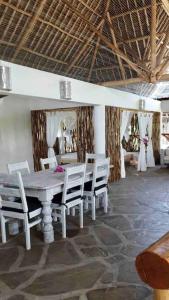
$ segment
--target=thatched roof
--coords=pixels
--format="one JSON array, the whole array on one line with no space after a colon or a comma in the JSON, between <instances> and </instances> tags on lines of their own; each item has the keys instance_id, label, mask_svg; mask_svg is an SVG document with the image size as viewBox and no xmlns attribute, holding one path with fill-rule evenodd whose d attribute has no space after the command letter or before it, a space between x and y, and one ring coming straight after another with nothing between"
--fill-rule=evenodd
<instances>
[{"instance_id":1,"label":"thatched roof","mask_svg":"<svg viewBox=\"0 0 169 300\"><path fill-rule=\"evenodd\" d=\"M115 86L120 84L137 83L141 81L152 82L163 79L164 75L168 73L169 63L169 0L70 0L0 0L0 59L35 68L71 77L96 83L103 83L107 86ZM168 74L165 78L169 78Z\"/></svg>"}]
</instances>

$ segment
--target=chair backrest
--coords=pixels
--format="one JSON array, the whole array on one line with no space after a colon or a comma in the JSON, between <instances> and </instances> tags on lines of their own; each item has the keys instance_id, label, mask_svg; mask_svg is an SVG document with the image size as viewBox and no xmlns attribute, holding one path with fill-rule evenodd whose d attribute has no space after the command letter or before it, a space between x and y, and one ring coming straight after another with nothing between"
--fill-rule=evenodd
<instances>
[{"instance_id":1,"label":"chair backrest","mask_svg":"<svg viewBox=\"0 0 169 300\"><path fill-rule=\"evenodd\" d=\"M15 173L19 171L20 173L25 174L25 173L30 174L30 170L29 168L28 161L22 161L24 162L13 163L7 164L7 166L9 174L11 174Z\"/></svg>"},{"instance_id":2,"label":"chair backrest","mask_svg":"<svg viewBox=\"0 0 169 300\"><path fill-rule=\"evenodd\" d=\"M110 158L106 158L104 159L97 159L94 164L93 176L92 183L92 191L94 191L96 187L103 186L101 185L106 185L108 182L109 175L110 163Z\"/></svg>"},{"instance_id":3,"label":"chair backrest","mask_svg":"<svg viewBox=\"0 0 169 300\"><path fill-rule=\"evenodd\" d=\"M24 187L21 174L22 173L18 172L12 176L17 176L17 183L18 187L10 187L0 186L0 208L5 207L13 208L23 210L24 212L28 212L28 208L25 194ZM21 200L21 202L19 203L13 200L16 198L22 199Z\"/></svg>"},{"instance_id":4,"label":"chair backrest","mask_svg":"<svg viewBox=\"0 0 169 300\"><path fill-rule=\"evenodd\" d=\"M63 190L62 203L66 203L69 200L75 197L81 197L83 196L84 184L85 177L86 165L84 164L80 164L80 165L72 167L67 168L65 171L64 186Z\"/></svg>"},{"instance_id":5,"label":"chair backrest","mask_svg":"<svg viewBox=\"0 0 169 300\"><path fill-rule=\"evenodd\" d=\"M105 154L100 154L102 153L98 154L90 153L86 153L86 161L84 162L88 163L88 160L94 160L95 161L97 159L104 159L105 158Z\"/></svg>"},{"instance_id":6,"label":"chair backrest","mask_svg":"<svg viewBox=\"0 0 169 300\"><path fill-rule=\"evenodd\" d=\"M42 158L40 159L41 169L44 170L47 168L44 166L49 165L49 169L53 169L58 165L56 157L55 156L53 157L42 159Z\"/></svg>"}]
</instances>

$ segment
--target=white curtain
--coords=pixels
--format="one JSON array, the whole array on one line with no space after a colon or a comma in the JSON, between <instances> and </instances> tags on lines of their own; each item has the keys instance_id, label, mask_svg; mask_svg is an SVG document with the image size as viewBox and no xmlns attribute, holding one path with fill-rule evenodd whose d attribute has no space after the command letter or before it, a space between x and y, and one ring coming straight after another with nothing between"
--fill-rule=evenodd
<instances>
[{"instance_id":1,"label":"white curtain","mask_svg":"<svg viewBox=\"0 0 169 300\"><path fill-rule=\"evenodd\" d=\"M144 139L146 139L146 135L148 123L148 115L145 113L143 113L139 112L138 115L139 130L140 134L140 150L138 160L138 171L145 171L147 170L146 155L146 150L145 146Z\"/></svg>"},{"instance_id":2,"label":"white curtain","mask_svg":"<svg viewBox=\"0 0 169 300\"><path fill-rule=\"evenodd\" d=\"M147 154L147 167L155 167L155 163L153 150L152 139L152 131L153 119L153 115L154 114L150 113L148 115L148 139Z\"/></svg>"},{"instance_id":3,"label":"white curtain","mask_svg":"<svg viewBox=\"0 0 169 300\"><path fill-rule=\"evenodd\" d=\"M126 142L128 142L129 138L129 127L131 123L131 121L133 114L131 111L130 114L126 128L124 135L125 137Z\"/></svg>"},{"instance_id":4,"label":"white curtain","mask_svg":"<svg viewBox=\"0 0 169 300\"><path fill-rule=\"evenodd\" d=\"M55 143L58 133L60 125L60 120L59 112L47 112L46 115L46 133L47 137L48 153L48 157L52 157L56 155L55 154L53 147Z\"/></svg>"},{"instance_id":5,"label":"white curtain","mask_svg":"<svg viewBox=\"0 0 169 300\"><path fill-rule=\"evenodd\" d=\"M122 146L122 142L124 134L125 134L128 123L130 118L131 112L129 111L123 111L121 114L121 120L120 133L121 147L120 151L121 149L121 178L125 178L126 176L124 160L124 150Z\"/></svg>"}]
</instances>

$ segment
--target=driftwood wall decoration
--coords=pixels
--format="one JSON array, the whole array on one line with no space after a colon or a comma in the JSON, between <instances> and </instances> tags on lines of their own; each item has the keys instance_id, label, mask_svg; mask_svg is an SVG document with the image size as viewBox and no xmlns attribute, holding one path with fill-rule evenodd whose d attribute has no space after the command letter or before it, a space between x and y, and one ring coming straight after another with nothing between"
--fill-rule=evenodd
<instances>
[{"instance_id":1,"label":"driftwood wall decoration","mask_svg":"<svg viewBox=\"0 0 169 300\"><path fill-rule=\"evenodd\" d=\"M37 171L41 169L40 164L40 158L44 158L47 157L48 145L47 147L46 136L46 115L45 111L41 110L37 111L31 111L31 117L32 133L32 137L33 153L34 167L35 171Z\"/></svg>"},{"instance_id":2,"label":"driftwood wall decoration","mask_svg":"<svg viewBox=\"0 0 169 300\"><path fill-rule=\"evenodd\" d=\"M106 156L111 158L110 159L110 164L115 165L113 166L115 167L110 170L110 181L116 181L120 179L121 177L121 172L120 167L121 169L120 156L120 108L110 107L106 107L105 119L106 125L105 129L106 137Z\"/></svg>"},{"instance_id":3,"label":"driftwood wall decoration","mask_svg":"<svg viewBox=\"0 0 169 300\"><path fill-rule=\"evenodd\" d=\"M85 107L79 107L77 110L77 151L78 161L83 162L85 161L85 158L86 152L90 153L94 153L94 135L93 116L93 107L89 106Z\"/></svg>"},{"instance_id":4,"label":"driftwood wall decoration","mask_svg":"<svg viewBox=\"0 0 169 300\"><path fill-rule=\"evenodd\" d=\"M152 139L154 154L156 164L159 164L160 162L160 114L159 112L155 112L153 115L153 124Z\"/></svg>"}]
</instances>

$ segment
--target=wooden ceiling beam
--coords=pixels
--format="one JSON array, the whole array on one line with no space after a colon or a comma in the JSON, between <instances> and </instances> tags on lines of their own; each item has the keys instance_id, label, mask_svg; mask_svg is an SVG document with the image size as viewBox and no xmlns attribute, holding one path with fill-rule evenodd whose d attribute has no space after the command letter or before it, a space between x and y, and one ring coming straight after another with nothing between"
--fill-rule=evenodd
<instances>
[{"instance_id":1,"label":"wooden ceiling beam","mask_svg":"<svg viewBox=\"0 0 169 300\"><path fill-rule=\"evenodd\" d=\"M156 0L151 0L151 31L150 36L151 52L151 68L152 74L156 66L156 35L157 19L157 5ZM152 75L153 77L153 74Z\"/></svg>"},{"instance_id":2,"label":"wooden ceiling beam","mask_svg":"<svg viewBox=\"0 0 169 300\"><path fill-rule=\"evenodd\" d=\"M43 9L46 2L46 0L41 0L39 3L39 5L36 10L34 14L31 18L31 19L26 27L26 28L18 44L17 45L15 52L13 56L12 61L16 58L18 54L25 44L34 27L36 22L37 22L38 18L40 15Z\"/></svg>"},{"instance_id":3,"label":"wooden ceiling beam","mask_svg":"<svg viewBox=\"0 0 169 300\"><path fill-rule=\"evenodd\" d=\"M164 9L168 16L169 16L169 1L167 0L162 0L162 5Z\"/></svg>"},{"instance_id":4,"label":"wooden ceiling beam","mask_svg":"<svg viewBox=\"0 0 169 300\"><path fill-rule=\"evenodd\" d=\"M167 49L167 46L169 42L169 26L168 28L168 32L166 34L165 38L161 47L160 52L157 58L157 65L161 64L163 60L165 53Z\"/></svg>"},{"instance_id":5,"label":"wooden ceiling beam","mask_svg":"<svg viewBox=\"0 0 169 300\"><path fill-rule=\"evenodd\" d=\"M95 32L94 31L85 43L80 51L79 50L75 53L74 58L67 69L67 72L68 74L76 63L87 48L94 37L95 36ZM104 22L103 18L98 25L97 28L98 31L100 27L101 27Z\"/></svg>"},{"instance_id":6,"label":"wooden ceiling beam","mask_svg":"<svg viewBox=\"0 0 169 300\"><path fill-rule=\"evenodd\" d=\"M118 55L117 57L121 73L122 79L125 80L125 70L123 66L123 63L120 57ZM114 31L112 27L110 27L110 30L113 43L115 47L119 49L117 44L115 35ZM109 12L107 14L108 21L111 23L111 20Z\"/></svg>"},{"instance_id":7,"label":"wooden ceiling beam","mask_svg":"<svg viewBox=\"0 0 169 300\"><path fill-rule=\"evenodd\" d=\"M43 24L45 24L51 26L51 27L56 29L62 33L63 33L68 36L76 40L79 40L80 42L84 42L84 40L80 38L75 35L69 33L61 28L55 24L52 23L48 21L46 21L39 17L38 20L39 21ZM32 16L31 13L25 11L21 9L20 9L14 5L10 3L6 2L3 0L1 0L0 3L1 3L5 6L10 8L26 16L30 17ZM124 39L123 41L117 41L118 46L119 45L121 45L125 42L126 43L130 43L138 41L141 41L149 38L151 36L149 35L143 35L141 36L140 36L128 39ZM164 32L160 32L156 35L160 37L162 35L166 33ZM115 18L114 17L111 16L111 19ZM150 7L150 5L147 6ZM86 4L85 6L87 7Z\"/></svg>"},{"instance_id":8,"label":"wooden ceiling beam","mask_svg":"<svg viewBox=\"0 0 169 300\"><path fill-rule=\"evenodd\" d=\"M70 37L73 39L78 40L81 42L85 41L84 40L80 38L75 36L76 35L71 34L68 32L64 30L55 24L52 23L48 21L43 20L41 17L37 17L39 18L37 20L41 22L43 24L49 25L49 26ZM32 17L32 14L20 9L19 8L15 6L10 3L8 3L2 0L3 1L0 1L3 5L12 9L15 11L16 11L26 16L31 17Z\"/></svg>"},{"instance_id":9,"label":"wooden ceiling beam","mask_svg":"<svg viewBox=\"0 0 169 300\"><path fill-rule=\"evenodd\" d=\"M97 40L94 52L92 59L91 65L89 70L89 74L87 79L89 82L91 78L92 72L96 58L100 43L100 38L98 35ZM108 0L106 3L105 9L103 13L103 18L104 22L102 24L100 28L100 33L102 33L105 22L106 15L108 10L109 10L110 2L110 0Z\"/></svg>"},{"instance_id":10,"label":"wooden ceiling beam","mask_svg":"<svg viewBox=\"0 0 169 300\"><path fill-rule=\"evenodd\" d=\"M140 77L147 78L147 74L144 72L133 62L119 49L116 48L109 40L106 36L100 33L98 29L97 29L95 25L94 25L89 21L76 9L71 5L69 1L65 0L62 0L62 2L66 4L72 12L76 14L82 21L87 24L92 32L99 36L100 36L101 41L109 48L111 49L113 53L119 56L128 63L131 67L133 69L137 72Z\"/></svg>"},{"instance_id":11,"label":"wooden ceiling beam","mask_svg":"<svg viewBox=\"0 0 169 300\"><path fill-rule=\"evenodd\" d=\"M132 9L129 11L125 11L127 12L122 13L112 16L111 17L112 21L113 20L117 18L122 17L135 13L143 11L148 9L151 8L151 4L147 5L144 5L143 7ZM161 7L161 3L157 3L158 7L160 5Z\"/></svg>"},{"instance_id":12,"label":"wooden ceiling beam","mask_svg":"<svg viewBox=\"0 0 169 300\"><path fill-rule=\"evenodd\" d=\"M66 65L66 66L69 64L61 60L51 57L48 56L37 52L26 47L24 47L21 49L27 52L40 57L41 58L43 58L47 60L52 61L56 63ZM17 47L16 46L14 43L8 42L1 40L0 39L0 44L2 44L13 47ZM88 71L88 68L86 68L79 66L74 65L74 68L83 70Z\"/></svg>"},{"instance_id":13,"label":"wooden ceiling beam","mask_svg":"<svg viewBox=\"0 0 169 300\"><path fill-rule=\"evenodd\" d=\"M162 76L166 74L166 70L168 73L169 69L169 58L165 60L161 65L160 71L158 72L156 76L157 76L157 80L161 79Z\"/></svg>"},{"instance_id":14,"label":"wooden ceiling beam","mask_svg":"<svg viewBox=\"0 0 169 300\"><path fill-rule=\"evenodd\" d=\"M86 3L84 2L86 1L81 0L77 0L90 11L96 15L100 17L102 17L101 14L98 13Z\"/></svg>"}]
</instances>

